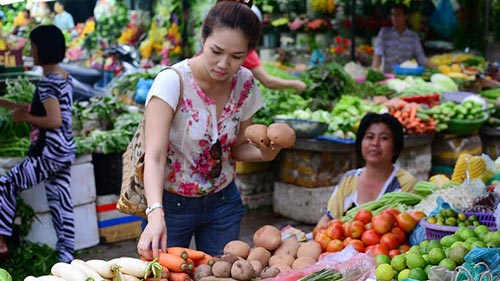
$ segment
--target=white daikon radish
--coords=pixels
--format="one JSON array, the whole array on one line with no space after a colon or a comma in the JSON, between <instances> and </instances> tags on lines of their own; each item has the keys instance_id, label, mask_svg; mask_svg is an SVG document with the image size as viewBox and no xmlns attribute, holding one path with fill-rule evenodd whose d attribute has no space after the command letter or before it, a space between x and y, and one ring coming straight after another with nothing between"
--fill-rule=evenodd
<instances>
[{"instance_id":1,"label":"white daikon radish","mask_svg":"<svg viewBox=\"0 0 500 281\"><path fill-rule=\"evenodd\" d=\"M88 265L94 270L102 277L111 279L111 278L115 277L115 274L112 269L111 265L107 261L94 259L95 260L89 260L85 262Z\"/></svg>"},{"instance_id":2,"label":"white daikon radish","mask_svg":"<svg viewBox=\"0 0 500 281\"><path fill-rule=\"evenodd\" d=\"M113 281L139 281L142 280L137 278L137 277L119 272L112 280Z\"/></svg>"},{"instance_id":3,"label":"white daikon radish","mask_svg":"<svg viewBox=\"0 0 500 281\"><path fill-rule=\"evenodd\" d=\"M67 281L85 281L88 277L83 271L72 265L67 263L61 262L57 262L59 263L54 264L51 269L51 274L55 276L60 277L66 280Z\"/></svg>"},{"instance_id":4,"label":"white daikon radish","mask_svg":"<svg viewBox=\"0 0 500 281\"><path fill-rule=\"evenodd\" d=\"M79 259L74 259L70 264L78 268L84 272L89 277L93 278L94 280L95 281L101 281L106 279L104 278L97 273L93 268L88 265L83 261Z\"/></svg>"},{"instance_id":5,"label":"white daikon radish","mask_svg":"<svg viewBox=\"0 0 500 281\"><path fill-rule=\"evenodd\" d=\"M28 281L46 281L64 281L66 280L59 277L51 275L45 275L33 279L29 279ZM26 279L23 281L27 281L28 280Z\"/></svg>"},{"instance_id":6,"label":"white daikon radish","mask_svg":"<svg viewBox=\"0 0 500 281\"><path fill-rule=\"evenodd\" d=\"M123 257L119 258L116 258L109 261L109 265L110 264L112 268L119 267L119 271L124 274L131 275L136 277L143 278L146 272L148 266L148 262L140 260L140 259L128 257Z\"/></svg>"}]
</instances>

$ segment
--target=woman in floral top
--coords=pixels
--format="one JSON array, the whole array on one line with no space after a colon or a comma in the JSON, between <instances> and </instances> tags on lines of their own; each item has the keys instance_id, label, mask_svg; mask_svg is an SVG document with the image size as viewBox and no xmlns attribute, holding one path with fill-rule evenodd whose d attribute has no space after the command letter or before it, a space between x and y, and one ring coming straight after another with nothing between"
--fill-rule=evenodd
<instances>
[{"instance_id":1,"label":"woman in floral top","mask_svg":"<svg viewBox=\"0 0 500 281\"><path fill-rule=\"evenodd\" d=\"M275 158L281 148L274 146L259 146L249 143L244 136L245 129L252 124L252 116L264 103L250 71L241 67L249 49L255 48L260 29L258 19L249 7L239 2L226 1L216 4L209 12L204 21L202 32L203 49L200 55L183 61L173 66L179 72L182 79L183 93L179 96L181 86L179 76L173 69L167 69L158 74L148 95L146 106L145 145L145 191L148 204L147 223L138 244L138 253L147 258L157 257L159 248L165 250L167 245L188 247L194 233L197 249L212 255L221 254L226 243L239 237L240 223L244 210L235 182L235 161L269 161Z\"/></svg>"}]
</instances>

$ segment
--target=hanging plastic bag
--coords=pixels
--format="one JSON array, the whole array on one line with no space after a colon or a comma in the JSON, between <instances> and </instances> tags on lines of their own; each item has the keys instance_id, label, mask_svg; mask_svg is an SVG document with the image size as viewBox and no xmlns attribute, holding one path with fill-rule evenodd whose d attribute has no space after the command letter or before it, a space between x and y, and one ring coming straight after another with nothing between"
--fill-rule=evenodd
<instances>
[{"instance_id":1,"label":"hanging plastic bag","mask_svg":"<svg viewBox=\"0 0 500 281\"><path fill-rule=\"evenodd\" d=\"M443 37L448 38L452 35L458 25L457 18L453 10L450 0L441 0L432 14L430 20L430 26L432 30Z\"/></svg>"},{"instance_id":2,"label":"hanging plastic bag","mask_svg":"<svg viewBox=\"0 0 500 281\"><path fill-rule=\"evenodd\" d=\"M475 247L464 257L464 261L469 263L476 264L483 262L488 265L493 276L500 276L500 248L485 248Z\"/></svg>"}]
</instances>

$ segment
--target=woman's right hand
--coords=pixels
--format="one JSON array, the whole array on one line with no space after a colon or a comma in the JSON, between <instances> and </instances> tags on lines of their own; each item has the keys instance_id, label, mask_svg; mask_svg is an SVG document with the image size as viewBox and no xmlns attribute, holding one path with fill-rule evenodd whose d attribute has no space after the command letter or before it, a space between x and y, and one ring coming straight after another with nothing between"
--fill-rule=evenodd
<instances>
[{"instance_id":1,"label":"woman's right hand","mask_svg":"<svg viewBox=\"0 0 500 281\"><path fill-rule=\"evenodd\" d=\"M139 255L143 257L148 260L151 260L158 256L159 252L159 249L166 251L167 245L167 229L165 221L165 214L162 208L157 208L151 212L148 216L148 222L140 237L137 248Z\"/></svg>"}]
</instances>

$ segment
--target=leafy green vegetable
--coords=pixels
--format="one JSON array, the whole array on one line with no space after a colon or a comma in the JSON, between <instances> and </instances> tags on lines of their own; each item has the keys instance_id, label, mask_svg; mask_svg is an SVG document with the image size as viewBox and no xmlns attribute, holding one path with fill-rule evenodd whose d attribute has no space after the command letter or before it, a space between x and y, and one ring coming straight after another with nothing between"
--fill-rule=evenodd
<instances>
[{"instance_id":1,"label":"leafy green vegetable","mask_svg":"<svg viewBox=\"0 0 500 281\"><path fill-rule=\"evenodd\" d=\"M313 110L321 109L329 111L333 108L334 102L344 93L351 90L355 86L356 82L346 73L341 65L336 62L332 61L321 65L315 66L304 71L301 78L307 85L306 90L301 95L306 99L310 99L311 101L309 107Z\"/></svg>"}]
</instances>

